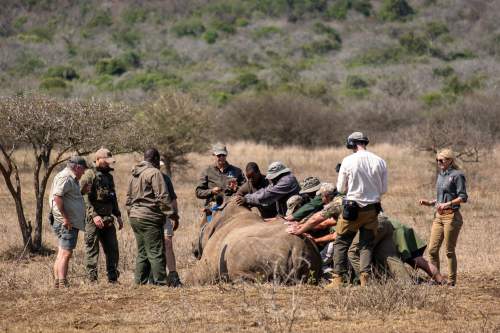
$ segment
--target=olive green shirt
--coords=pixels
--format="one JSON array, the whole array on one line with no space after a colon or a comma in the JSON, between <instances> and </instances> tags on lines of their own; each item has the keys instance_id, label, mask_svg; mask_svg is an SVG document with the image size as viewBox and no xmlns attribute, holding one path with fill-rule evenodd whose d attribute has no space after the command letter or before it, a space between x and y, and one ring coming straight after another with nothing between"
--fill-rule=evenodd
<instances>
[{"instance_id":1,"label":"olive green shirt","mask_svg":"<svg viewBox=\"0 0 500 333\"><path fill-rule=\"evenodd\" d=\"M121 216L117 200L114 181L113 177L110 173L111 169L106 169L96 168L95 166L87 170L80 180L80 187L83 188L89 184L91 184L90 192L84 195L85 205L86 203L87 219L91 219L97 216L101 216L101 217L113 215L117 217Z\"/></svg>"}]
</instances>

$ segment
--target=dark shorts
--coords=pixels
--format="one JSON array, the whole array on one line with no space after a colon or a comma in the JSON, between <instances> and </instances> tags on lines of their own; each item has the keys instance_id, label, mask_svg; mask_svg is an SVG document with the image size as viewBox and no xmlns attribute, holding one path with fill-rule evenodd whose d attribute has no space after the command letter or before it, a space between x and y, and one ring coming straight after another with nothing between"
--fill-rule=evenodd
<instances>
[{"instance_id":1,"label":"dark shorts","mask_svg":"<svg viewBox=\"0 0 500 333\"><path fill-rule=\"evenodd\" d=\"M63 249L68 250L72 250L76 247L78 236L78 229L74 228L70 230L66 228L59 222L55 221L52 225L53 230L58 239L58 246Z\"/></svg>"}]
</instances>

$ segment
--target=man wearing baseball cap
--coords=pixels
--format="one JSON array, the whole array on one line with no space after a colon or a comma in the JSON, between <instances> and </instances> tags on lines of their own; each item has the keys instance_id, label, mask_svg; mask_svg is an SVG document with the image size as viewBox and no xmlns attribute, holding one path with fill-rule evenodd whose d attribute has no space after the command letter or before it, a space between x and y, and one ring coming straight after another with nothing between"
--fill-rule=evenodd
<instances>
[{"instance_id":1,"label":"man wearing baseball cap","mask_svg":"<svg viewBox=\"0 0 500 333\"><path fill-rule=\"evenodd\" d=\"M353 132L347 139L347 148L353 150L352 154L343 159L338 175L337 190L345 196L343 203L343 210L338 222L336 230L337 234L334 245L334 272L333 279L329 287L338 288L345 282L348 269L348 250L359 229L360 271L360 278L361 286L366 286L370 278L371 265L374 239L378 223L378 215L381 210L381 197L387 190L387 173L386 162L378 156L366 150L369 140L362 132Z\"/></svg>"},{"instance_id":2,"label":"man wearing baseball cap","mask_svg":"<svg viewBox=\"0 0 500 333\"><path fill-rule=\"evenodd\" d=\"M214 163L206 168L201 175L197 186L195 190L197 199L205 199L205 207L210 207L212 203L223 201L224 197L232 196L245 181L243 174L241 169L228 163L227 160L228 151L225 145L221 143L215 143L212 148L212 154L214 158Z\"/></svg>"},{"instance_id":3,"label":"man wearing baseball cap","mask_svg":"<svg viewBox=\"0 0 500 333\"><path fill-rule=\"evenodd\" d=\"M55 288L61 288L68 287L67 274L70 260L73 250L76 246L78 238L78 230L85 231L85 204L82 195L88 188L80 188L78 181L82 176L87 168L86 160L80 156L73 156L68 161L67 166L54 177L49 197L49 221L55 234L58 239L58 253L54 265L54 270Z\"/></svg>"},{"instance_id":4,"label":"man wearing baseball cap","mask_svg":"<svg viewBox=\"0 0 500 333\"><path fill-rule=\"evenodd\" d=\"M98 273L99 243L101 244L106 258L106 265L108 282L113 283L117 282L119 275L118 269L119 251L115 225L115 217L119 230L123 228L123 224L117 200L114 181L111 171L113 171L112 165L116 162L109 149L101 148L95 152L95 162L93 166L87 170L80 180L81 189L89 185L90 191L84 195L86 206L85 245L86 254L85 259L85 264L87 272L87 277L90 282L96 282L98 278Z\"/></svg>"}]
</instances>

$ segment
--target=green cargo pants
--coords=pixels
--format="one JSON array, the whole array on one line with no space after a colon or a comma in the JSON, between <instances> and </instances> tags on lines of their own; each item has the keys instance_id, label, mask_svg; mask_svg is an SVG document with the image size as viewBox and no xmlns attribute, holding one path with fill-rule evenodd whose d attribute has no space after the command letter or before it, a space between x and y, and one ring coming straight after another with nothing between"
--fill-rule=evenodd
<instances>
[{"instance_id":1,"label":"green cargo pants","mask_svg":"<svg viewBox=\"0 0 500 333\"><path fill-rule=\"evenodd\" d=\"M85 257L85 261L87 276L90 281L96 281L98 277L98 273L99 243L101 244L105 255L108 280L110 282L117 282L119 275L118 267L119 255L119 250L115 226L111 225L102 229L98 229L92 221L87 221L85 228L85 249L86 253Z\"/></svg>"},{"instance_id":2,"label":"green cargo pants","mask_svg":"<svg viewBox=\"0 0 500 333\"><path fill-rule=\"evenodd\" d=\"M152 283L159 285L166 285L166 263L164 247L163 222L143 220L144 219L130 218L129 220L135 235L137 246L137 254L135 274L135 284L148 284L150 273L152 276Z\"/></svg>"},{"instance_id":3,"label":"green cargo pants","mask_svg":"<svg viewBox=\"0 0 500 333\"><path fill-rule=\"evenodd\" d=\"M393 234L394 230L392 224L387 220L379 220L379 224L377 230L374 241L373 256L373 260L379 273L384 274L388 273L396 280L406 283L412 283L412 279L400 258L393 240ZM352 267L358 276L360 272L360 258L359 235L359 231L353 241L349 249L348 257Z\"/></svg>"},{"instance_id":4,"label":"green cargo pants","mask_svg":"<svg viewBox=\"0 0 500 333\"><path fill-rule=\"evenodd\" d=\"M375 207L371 206L359 211L357 220L351 221L345 220L341 214L336 228L337 236L334 242L334 273L339 276L346 277L348 270L348 250L359 229L360 267L361 272L369 273L371 270L371 265L373 246L373 242L375 235L375 231L378 225L378 213Z\"/></svg>"}]
</instances>

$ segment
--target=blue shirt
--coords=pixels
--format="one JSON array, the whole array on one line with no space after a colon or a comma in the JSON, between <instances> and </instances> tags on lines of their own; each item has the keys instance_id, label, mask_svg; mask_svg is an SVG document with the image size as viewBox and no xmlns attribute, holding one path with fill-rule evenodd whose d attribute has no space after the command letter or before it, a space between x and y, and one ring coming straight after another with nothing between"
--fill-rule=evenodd
<instances>
[{"instance_id":1,"label":"blue shirt","mask_svg":"<svg viewBox=\"0 0 500 333\"><path fill-rule=\"evenodd\" d=\"M437 179L436 185L437 197L436 196L437 203L445 203L450 201L459 197L462 199L462 202L467 202L468 196L466 190L466 180L464 175L462 171L452 168L448 168L448 169L439 173ZM457 211L460 207L460 205L453 205L452 209Z\"/></svg>"}]
</instances>

